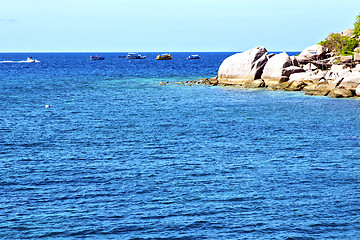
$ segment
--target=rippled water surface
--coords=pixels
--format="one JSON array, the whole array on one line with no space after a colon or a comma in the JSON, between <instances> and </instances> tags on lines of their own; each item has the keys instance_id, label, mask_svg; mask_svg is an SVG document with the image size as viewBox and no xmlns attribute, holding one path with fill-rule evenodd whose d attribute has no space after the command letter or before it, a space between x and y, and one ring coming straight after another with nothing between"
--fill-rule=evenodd
<instances>
[{"instance_id":1,"label":"rippled water surface","mask_svg":"<svg viewBox=\"0 0 360 240\"><path fill-rule=\"evenodd\" d=\"M176 82L215 76L220 64L230 53L200 53L201 60L184 60L190 53L173 53L172 61L154 61L156 53L147 53L147 59L131 61L116 57L123 54L107 53L105 61L89 61L90 54L31 54L41 63L0 63L0 239L50 239L57 238L74 239L78 238L93 239L358 239L360 235L360 101L353 99L338 99L305 96L300 92L272 92L264 90L249 90L226 87L188 86ZM25 60L28 54L0 54L0 61L14 61ZM164 87L158 83L169 81Z\"/></svg>"}]
</instances>

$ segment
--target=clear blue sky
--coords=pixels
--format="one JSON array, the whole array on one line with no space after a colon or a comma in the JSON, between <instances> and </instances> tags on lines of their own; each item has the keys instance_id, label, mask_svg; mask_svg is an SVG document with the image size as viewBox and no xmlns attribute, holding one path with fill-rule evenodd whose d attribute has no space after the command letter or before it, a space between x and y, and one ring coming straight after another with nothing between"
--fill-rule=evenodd
<instances>
[{"instance_id":1,"label":"clear blue sky","mask_svg":"<svg viewBox=\"0 0 360 240\"><path fill-rule=\"evenodd\" d=\"M0 7L0 52L121 52L136 51L140 52L153 51L228 51L233 52L245 50L258 46L264 46L270 51L282 51L301 50L322 40L329 34L333 32L340 32L347 28L352 28L356 17L360 12L360 0L333 1L329 0L305 0L299 1L283 0L170 0L18 0L2 0Z\"/></svg>"}]
</instances>

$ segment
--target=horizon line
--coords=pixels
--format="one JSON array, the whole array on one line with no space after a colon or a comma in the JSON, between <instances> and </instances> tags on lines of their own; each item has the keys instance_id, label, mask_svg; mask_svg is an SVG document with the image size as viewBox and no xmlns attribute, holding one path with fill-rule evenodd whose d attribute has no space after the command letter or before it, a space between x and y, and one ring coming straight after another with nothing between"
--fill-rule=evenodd
<instances>
[{"instance_id":1,"label":"horizon line","mask_svg":"<svg viewBox=\"0 0 360 240\"><path fill-rule=\"evenodd\" d=\"M226 52L232 53L235 52L243 52L248 50L241 50L239 51L3 51L5 52L0 51L0 55L2 53L126 53L135 52L140 53L138 52L156 53L160 53L166 52L166 53L170 52L177 53L187 53L191 52L208 53L215 52L213 53ZM268 52L301 52L301 50L268 50Z\"/></svg>"}]
</instances>

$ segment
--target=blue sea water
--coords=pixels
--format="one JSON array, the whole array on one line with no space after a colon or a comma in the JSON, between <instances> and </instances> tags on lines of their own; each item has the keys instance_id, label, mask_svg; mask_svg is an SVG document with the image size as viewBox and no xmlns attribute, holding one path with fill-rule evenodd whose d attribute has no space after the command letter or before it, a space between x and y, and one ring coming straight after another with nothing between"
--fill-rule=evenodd
<instances>
[{"instance_id":1,"label":"blue sea water","mask_svg":"<svg viewBox=\"0 0 360 240\"><path fill-rule=\"evenodd\" d=\"M290 92L243 89L228 87L177 84L177 82L215 76L222 61L233 53L200 53L201 60L185 60L190 53L173 53L172 61L155 61L156 53L146 53L146 60L128 60L117 58L122 53L104 53L105 61L89 61L90 53L31 53L41 63L0 63L0 239L360 239L360 101L353 99L337 99L307 96L300 92ZM25 60L30 54L2 53L0 60ZM170 82L163 87L159 82Z\"/></svg>"}]
</instances>

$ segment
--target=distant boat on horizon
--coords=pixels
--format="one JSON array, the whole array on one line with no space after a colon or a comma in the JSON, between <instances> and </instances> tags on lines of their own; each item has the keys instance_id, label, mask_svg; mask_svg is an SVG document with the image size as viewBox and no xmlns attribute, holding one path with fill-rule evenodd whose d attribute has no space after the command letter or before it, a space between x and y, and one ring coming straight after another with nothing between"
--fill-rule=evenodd
<instances>
[{"instance_id":1,"label":"distant boat on horizon","mask_svg":"<svg viewBox=\"0 0 360 240\"><path fill-rule=\"evenodd\" d=\"M195 55L191 55L186 58L188 59L200 59L200 56L196 54Z\"/></svg>"},{"instance_id":2,"label":"distant boat on horizon","mask_svg":"<svg viewBox=\"0 0 360 240\"><path fill-rule=\"evenodd\" d=\"M40 62L38 61L30 56L31 57L28 57L26 61L20 61L22 62L26 62L31 63Z\"/></svg>"},{"instance_id":3,"label":"distant boat on horizon","mask_svg":"<svg viewBox=\"0 0 360 240\"><path fill-rule=\"evenodd\" d=\"M146 57L146 55L142 56L141 54L137 53L128 53L128 55L124 57L127 59L145 59Z\"/></svg>"},{"instance_id":4,"label":"distant boat on horizon","mask_svg":"<svg viewBox=\"0 0 360 240\"><path fill-rule=\"evenodd\" d=\"M156 58L156 60L171 60L172 58L171 54L170 53L167 53L163 54L159 54Z\"/></svg>"},{"instance_id":5,"label":"distant boat on horizon","mask_svg":"<svg viewBox=\"0 0 360 240\"><path fill-rule=\"evenodd\" d=\"M0 63L39 63L40 61L35 59L31 57L28 57L27 60L23 60L17 61L10 60L0 61Z\"/></svg>"},{"instance_id":6,"label":"distant boat on horizon","mask_svg":"<svg viewBox=\"0 0 360 240\"><path fill-rule=\"evenodd\" d=\"M100 57L96 55L97 56L90 56L90 60L103 60L106 58L104 57Z\"/></svg>"}]
</instances>

